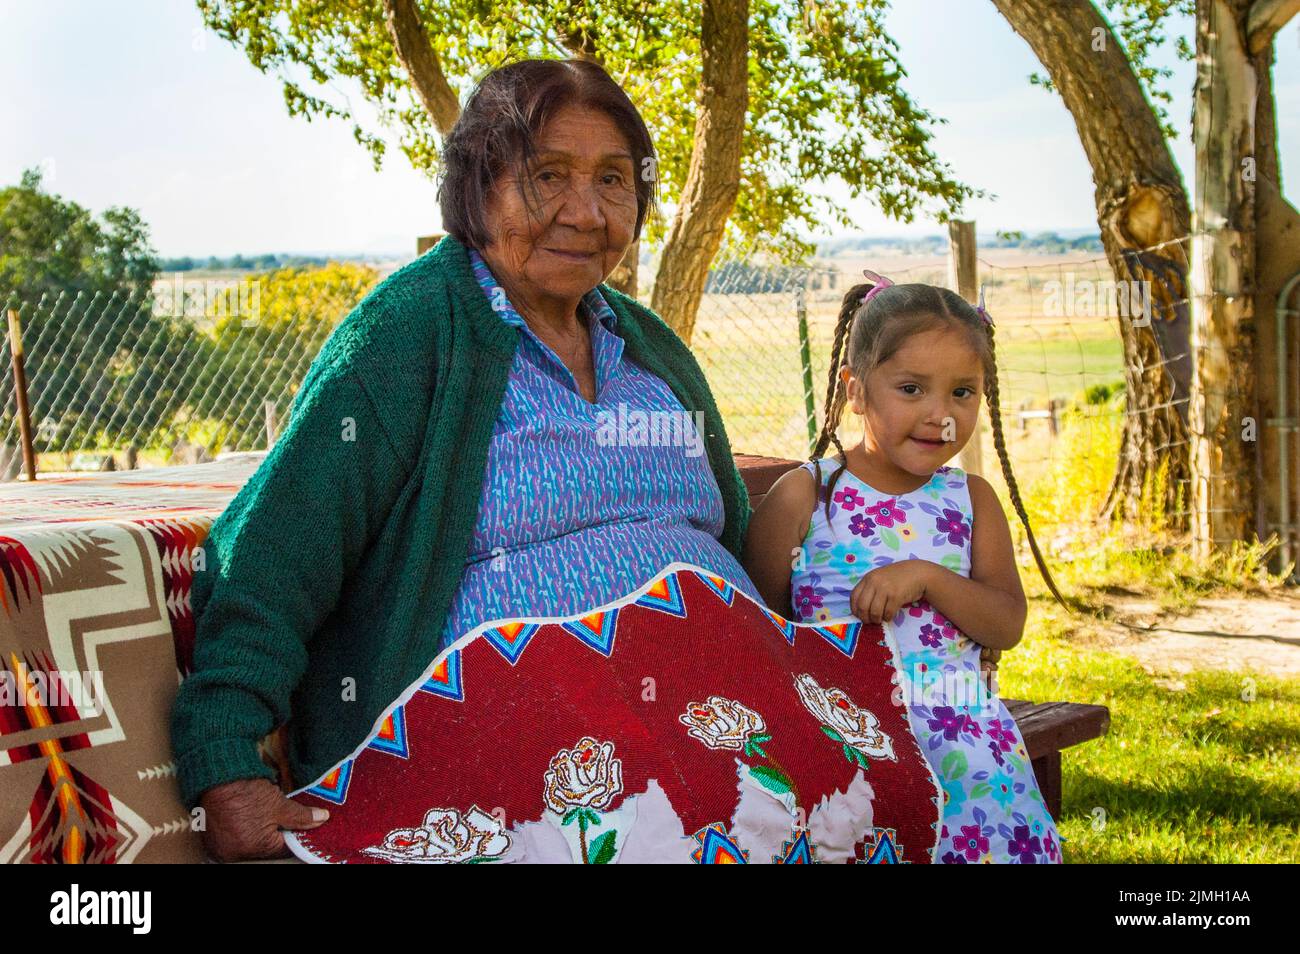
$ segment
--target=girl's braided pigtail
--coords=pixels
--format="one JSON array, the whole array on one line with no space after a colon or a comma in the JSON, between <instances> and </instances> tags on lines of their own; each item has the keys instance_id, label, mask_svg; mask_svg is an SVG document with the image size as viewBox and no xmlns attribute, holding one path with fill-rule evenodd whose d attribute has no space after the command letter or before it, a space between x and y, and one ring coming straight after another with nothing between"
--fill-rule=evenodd
<instances>
[{"instance_id":1,"label":"girl's braided pigtail","mask_svg":"<svg viewBox=\"0 0 1300 954\"><path fill-rule=\"evenodd\" d=\"M1058 590L1038 546L1022 501L1017 481L1013 473L1006 447L1001 418L994 343L994 330L992 322L984 309L981 296L981 304L978 310L984 320L990 351L990 371L986 376L985 387L993 439L1011 502L1025 529L1030 548L1040 573L1051 593L1060 604L1068 609L1068 605Z\"/></svg>"},{"instance_id":2,"label":"girl's braided pigtail","mask_svg":"<svg viewBox=\"0 0 1300 954\"><path fill-rule=\"evenodd\" d=\"M814 460L819 496L821 492L822 483L819 459L826 451L828 444L834 444L841 456L845 456L844 449L836 433L847 401L846 390L839 374L854 316L861 305L863 297L871 286L857 284L846 293L837 321L831 353L829 379L825 402L824 422L813 448L810 458ZM842 464L832 477L830 483L825 492L825 507L828 521L830 517L829 506L834 487L846 464Z\"/></svg>"}]
</instances>

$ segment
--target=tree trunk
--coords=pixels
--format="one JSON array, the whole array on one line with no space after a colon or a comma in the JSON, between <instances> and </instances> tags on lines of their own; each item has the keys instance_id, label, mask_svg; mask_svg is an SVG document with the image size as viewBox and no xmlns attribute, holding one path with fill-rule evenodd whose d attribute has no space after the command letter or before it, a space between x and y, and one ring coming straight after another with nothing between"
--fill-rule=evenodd
<instances>
[{"instance_id":1,"label":"tree trunk","mask_svg":"<svg viewBox=\"0 0 1300 954\"><path fill-rule=\"evenodd\" d=\"M710 265L719 248L739 190L740 167L745 121L748 105L748 0L704 0L701 39L702 65L701 90L690 165L678 207L663 248L653 290L652 307L689 345Z\"/></svg>"},{"instance_id":2,"label":"tree trunk","mask_svg":"<svg viewBox=\"0 0 1300 954\"><path fill-rule=\"evenodd\" d=\"M1203 559L1217 546L1235 540L1247 540L1254 528L1256 504L1255 451L1257 436L1254 401L1255 364L1253 291L1255 278L1254 183L1257 173L1254 160L1257 76L1247 45L1246 24L1251 4L1248 0L1198 0L1196 7L1197 74L1194 119L1197 230L1192 242L1193 344L1198 358L1189 421L1192 446L1193 557Z\"/></svg>"},{"instance_id":3,"label":"tree trunk","mask_svg":"<svg viewBox=\"0 0 1300 954\"><path fill-rule=\"evenodd\" d=\"M1074 121L1093 172L1098 221L1106 256L1117 281L1143 282L1151 303L1151 318L1132 313L1130 296L1119 295L1119 322L1124 354L1127 404L1117 470L1101 514L1134 515L1145 483L1154 477L1162 462L1167 464L1163 500L1155 501L1173 526L1185 526L1176 492L1190 480L1185 418L1191 378L1186 254L1178 240L1192 231L1186 191L1155 115L1117 38L1089 0L992 0L1012 28L1026 40L1049 73Z\"/></svg>"},{"instance_id":4,"label":"tree trunk","mask_svg":"<svg viewBox=\"0 0 1300 954\"><path fill-rule=\"evenodd\" d=\"M436 53L425 32L414 0L383 0L385 20L399 60L410 78L415 92L441 135L447 136L460 114L460 105L456 94L446 78Z\"/></svg>"}]
</instances>

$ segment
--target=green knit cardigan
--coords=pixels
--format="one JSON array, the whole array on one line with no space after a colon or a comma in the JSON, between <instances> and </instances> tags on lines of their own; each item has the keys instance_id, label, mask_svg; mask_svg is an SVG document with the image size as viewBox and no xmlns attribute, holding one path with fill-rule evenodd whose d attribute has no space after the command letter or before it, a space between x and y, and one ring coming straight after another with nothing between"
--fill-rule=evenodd
<instances>
[{"instance_id":1,"label":"green knit cardigan","mask_svg":"<svg viewBox=\"0 0 1300 954\"><path fill-rule=\"evenodd\" d=\"M237 779L275 776L258 755L258 741L287 721L287 761L295 787L309 784L367 739L378 716L435 658L446 613L461 576L476 518L491 433L502 401L519 333L499 319L476 282L465 245L450 237L379 284L334 331L304 378L283 435L217 520L196 558L191 604L197 622L193 673L181 683L170 724L182 799L192 809L205 789ZM660 318L634 300L603 285L629 358L663 379L687 410L704 412L706 449L725 507L721 544L739 558L751 509L710 389L690 350Z\"/></svg>"}]
</instances>

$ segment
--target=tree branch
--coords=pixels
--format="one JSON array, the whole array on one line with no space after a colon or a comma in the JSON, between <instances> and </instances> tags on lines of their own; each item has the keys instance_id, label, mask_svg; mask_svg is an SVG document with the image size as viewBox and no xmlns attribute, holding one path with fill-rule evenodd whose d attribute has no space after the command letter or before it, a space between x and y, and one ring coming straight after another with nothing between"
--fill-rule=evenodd
<instances>
[{"instance_id":1,"label":"tree branch","mask_svg":"<svg viewBox=\"0 0 1300 954\"><path fill-rule=\"evenodd\" d=\"M1300 12L1300 0L1257 0L1252 5L1247 16L1247 25L1248 47L1253 56L1264 52L1278 31L1293 17Z\"/></svg>"},{"instance_id":2,"label":"tree branch","mask_svg":"<svg viewBox=\"0 0 1300 954\"><path fill-rule=\"evenodd\" d=\"M460 105L455 91L449 83L442 69L438 58L425 32L414 0L383 0L386 23L400 62L406 71L421 102L440 134L447 135L460 115Z\"/></svg>"}]
</instances>

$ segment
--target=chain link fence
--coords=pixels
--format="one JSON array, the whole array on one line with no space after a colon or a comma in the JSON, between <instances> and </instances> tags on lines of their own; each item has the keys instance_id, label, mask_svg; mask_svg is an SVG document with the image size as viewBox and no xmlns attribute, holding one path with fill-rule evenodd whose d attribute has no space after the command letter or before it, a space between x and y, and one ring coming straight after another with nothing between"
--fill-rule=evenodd
<instances>
[{"instance_id":1,"label":"chain link fence","mask_svg":"<svg viewBox=\"0 0 1300 954\"><path fill-rule=\"evenodd\" d=\"M33 302L10 299L0 304L19 321L38 472L78 469L112 469L204 460L222 452L267 448L305 373L331 331L378 279L372 268L337 264L320 269L286 270L253 277L188 279L178 276L157 282L148 295L52 294ZM6 336L0 356L7 370L0 416L0 465L4 479L13 479L22 467L10 338Z\"/></svg>"},{"instance_id":2,"label":"chain link fence","mask_svg":"<svg viewBox=\"0 0 1300 954\"><path fill-rule=\"evenodd\" d=\"M166 464L269 446L311 361L335 326L380 277L371 267L333 265L252 276L163 279L148 297L54 295L34 302L6 300L21 320L36 452L40 471ZM1021 253L998 256L986 250L980 268L995 323L1002 411L1010 456L1023 480L1045 474L1067 454L1072 467L1113 470L1124 403L1124 360L1110 268L1104 256L1041 259ZM946 259L863 252L860 264L839 259L810 266L768 265L742 253L724 251L713 269L700 307L692 342L738 452L804 459L820 423L829 374L829 355L842 296L866 264L897 282L948 283ZM6 373L0 421L0 463L8 480L21 466L13 376ZM981 422L986 469L997 472L986 416ZM850 441L862 422L848 416L840 435ZM8 340L0 357L10 367Z\"/></svg>"}]
</instances>

